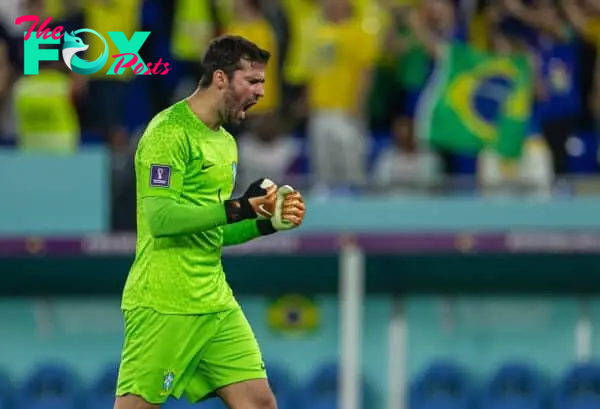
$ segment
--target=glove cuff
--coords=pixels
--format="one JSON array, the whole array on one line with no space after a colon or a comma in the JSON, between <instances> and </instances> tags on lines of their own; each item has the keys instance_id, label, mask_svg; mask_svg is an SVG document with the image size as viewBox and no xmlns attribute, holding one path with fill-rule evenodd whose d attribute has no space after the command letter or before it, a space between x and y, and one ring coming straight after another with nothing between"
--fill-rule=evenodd
<instances>
[{"instance_id":1,"label":"glove cuff","mask_svg":"<svg viewBox=\"0 0 600 409\"><path fill-rule=\"evenodd\" d=\"M247 199L242 198L240 199L226 200L224 203L226 213L227 221L229 224L238 222L242 220L249 219L253 219L257 217L255 212Z\"/></svg>"},{"instance_id":2,"label":"glove cuff","mask_svg":"<svg viewBox=\"0 0 600 409\"><path fill-rule=\"evenodd\" d=\"M264 220L257 220L257 226L260 233L263 236L269 235L277 232L272 223L271 220L266 219Z\"/></svg>"}]
</instances>

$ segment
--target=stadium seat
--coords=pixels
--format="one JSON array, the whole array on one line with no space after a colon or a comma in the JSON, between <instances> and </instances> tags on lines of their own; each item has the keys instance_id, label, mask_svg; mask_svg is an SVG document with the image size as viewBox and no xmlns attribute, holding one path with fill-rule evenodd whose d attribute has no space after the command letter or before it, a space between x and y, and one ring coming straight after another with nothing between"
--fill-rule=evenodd
<instances>
[{"instance_id":1,"label":"stadium seat","mask_svg":"<svg viewBox=\"0 0 600 409\"><path fill-rule=\"evenodd\" d=\"M536 369L526 364L518 363L507 363L501 367L494 373L489 381L484 387L482 399L483 399L482 409L539 409L543 407L545 402L545 390L544 383L540 375Z\"/></svg>"},{"instance_id":2,"label":"stadium seat","mask_svg":"<svg viewBox=\"0 0 600 409\"><path fill-rule=\"evenodd\" d=\"M272 363L267 363L267 372L270 386L277 400L278 406L279 409L296 409L296 389L292 382L288 372L282 367Z\"/></svg>"},{"instance_id":3,"label":"stadium seat","mask_svg":"<svg viewBox=\"0 0 600 409\"><path fill-rule=\"evenodd\" d=\"M314 374L308 380L304 388L301 389L296 396L297 407L304 409L337 409L339 406L338 398L339 388L338 377L339 379L339 368L337 363L326 363L317 368ZM363 378L363 401L361 407L369 407L368 403L373 402L373 394L367 382Z\"/></svg>"},{"instance_id":4,"label":"stadium seat","mask_svg":"<svg viewBox=\"0 0 600 409\"><path fill-rule=\"evenodd\" d=\"M93 383L89 391L87 402L86 409L94 409L111 408L114 403L115 390L118 374L118 363L114 363L109 365L102 371L100 373Z\"/></svg>"},{"instance_id":5,"label":"stadium seat","mask_svg":"<svg viewBox=\"0 0 600 409\"><path fill-rule=\"evenodd\" d=\"M226 406L222 403L220 399L214 398L209 399L197 404L191 404L184 396L180 399L171 398L163 405L163 409L226 409Z\"/></svg>"},{"instance_id":6,"label":"stadium seat","mask_svg":"<svg viewBox=\"0 0 600 409\"><path fill-rule=\"evenodd\" d=\"M200 409L228 409L225 405L220 399L216 398L212 398L204 401L194 406L195 408Z\"/></svg>"},{"instance_id":7,"label":"stadium seat","mask_svg":"<svg viewBox=\"0 0 600 409\"><path fill-rule=\"evenodd\" d=\"M474 395L473 388L466 374L460 366L452 362L440 361L436 361L424 370L412 383L410 387L410 409L464 409L469 408L473 405Z\"/></svg>"},{"instance_id":8,"label":"stadium seat","mask_svg":"<svg viewBox=\"0 0 600 409\"><path fill-rule=\"evenodd\" d=\"M569 370L557 385L556 389L554 409L596 409L600 408L600 363L588 363L576 365Z\"/></svg>"},{"instance_id":9,"label":"stadium seat","mask_svg":"<svg viewBox=\"0 0 600 409\"><path fill-rule=\"evenodd\" d=\"M11 409L14 397L14 392L12 383L10 381L8 376L4 373L0 371L0 409Z\"/></svg>"},{"instance_id":10,"label":"stadium seat","mask_svg":"<svg viewBox=\"0 0 600 409\"><path fill-rule=\"evenodd\" d=\"M77 409L80 396L79 386L75 374L66 367L58 364L44 364L36 368L29 377L25 380L24 384L17 397L17 409Z\"/></svg>"},{"instance_id":11,"label":"stadium seat","mask_svg":"<svg viewBox=\"0 0 600 409\"><path fill-rule=\"evenodd\" d=\"M198 405L191 405L185 398L179 399L171 398L163 405L163 409L191 409L199 407Z\"/></svg>"}]
</instances>

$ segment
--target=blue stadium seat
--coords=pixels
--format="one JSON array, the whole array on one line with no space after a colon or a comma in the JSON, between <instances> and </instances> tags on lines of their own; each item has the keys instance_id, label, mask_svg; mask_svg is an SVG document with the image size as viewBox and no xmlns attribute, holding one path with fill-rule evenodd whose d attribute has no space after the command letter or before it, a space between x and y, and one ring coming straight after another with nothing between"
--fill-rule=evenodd
<instances>
[{"instance_id":1,"label":"blue stadium seat","mask_svg":"<svg viewBox=\"0 0 600 409\"><path fill-rule=\"evenodd\" d=\"M313 397L309 397L304 400L304 404L303 409L337 409L339 408L338 404L338 400L337 396L324 396L319 398Z\"/></svg>"},{"instance_id":2,"label":"blue stadium seat","mask_svg":"<svg viewBox=\"0 0 600 409\"><path fill-rule=\"evenodd\" d=\"M559 383L556 388L554 409L600 409L600 363L589 363L587 364L579 364L570 369Z\"/></svg>"},{"instance_id":3,"label":"blue stadium seat","mask_svg":"<svg viewBox=\"0 0 600 409\"><path fill-rule=\"evenodd\" d=\"M337 409L339 406L338 398L339 388L339 367L337 363L326 363L316 369L315 373L311 376L305 386L298 394L296 399L298 406L304 409ZM373 393L368 383L363 378L363 401L361 407L369 407L373 400Z\"/></svg>"},{"instance_id":4,"label":"blue stadium seat","mask_svg":"<svg viewBox=\"0 0 600 409\"><path fill-rule=\"evenodd\" d=\"M211 398L200 403L195 406L193 406L197 409L227 409L226 405L219 399L217 398Z\"/></svg>"},{"instance_id":5,"label":"blue stadium seat","mask_svg":"<svg viewBox=\"0 0 600 409\"><path fill-rule=\"evenodd\" d=\"M66 367L58 364L45 364L38 366L25 381L23 386L18 395L17 400L17 409L78 409L79 400L81 396L77 379L74 373Z\"/></svg>"},{"instance_id":6,"label":"blue stadium seat","mask_svg":"<svg viewBox=\"0 0 600 409\"><path fill-rule=\"evenodd\" d=\"M171 398L163 405L163 409L192 409L200 406L196 405L191 405L184 396L183 398L178 400L177 399Z\"/></svg>"},{"instance_id":7,"label":"blue stadium seat","mask_svg":"<svg viewBox=\"0 0 600 409\"><path fill-rule=\"evenodd\" d=\"M12 406L14 398L14 393L13 386L8 376L4 373L0 371L0 409L10 409Z\"/></svg>"},{"instance_id":8,"label":"blue stadium seat","mask_svg":"<svg viewBox=\"0 0 600 409\"><path fill-rule=\"evenodd\" d=\"M288 372L282 367L272 363L267 363L267 372L270 386L277 400L278 406L279 409L296 409L296 389L292 382Z\"/></svg>"},{"instance_id":9,"label":"blue stadium seat","mask_svg":"<svg viewBox=\"0 0 600 409\"><path fill-rule=\"evenodd\" d=\"M219 398L212 398L196 404L191 404L184 396L180 399L171 398L163 405L163 409L226 409L226 407Z\"/></svg>"},{"instance_id":10,"label":"blue stadium seat","mask_svg":"<svg viewBox=\"0 0 600 409\"><path fill-rule=\"evenodd\" d=\"M279 365L267 362L266 366L269 382L271 388L275 394L287 392L293 388L289 374L286 370Z\"/></svg>"},{"instance_id":11,"label":"blue stadium seat","mask_svg":"<svg viewBox=\"0 0 600 409\"><path fill-rule=\"evenodd\" d=\"M544 383L540 375L536 369L524 363L507 363L498 369L484 388L483 395L483 409L540 409L544 406L545 400L545 388Z\"/></svg>"},{"instance_id":12,"label":"blue stadium seat","mask_svg":"<svg viewBox=\"0 0 600 409\"><path fill-rule=\"evenodd\" d=\"M410 389L410 409L464 409L469 408L473 405L474 395L474 390L467 375L460 366L452 362L442 361L437 361L429 365L412 383Z\"/></svg>"},{"instance_id":13,"label":"blue stadium seat","mask_svg":"<svg viewBox=\"0 0 600 409\"><path fill-rule=\"evenodd\" d=\"M117 362L109 365L102 371L100 373L97 378L93 383L88 393L86 409L94 409L111 408L114 403L115 390L117 381L119 364Z\"/></svg>"}]
</instances>

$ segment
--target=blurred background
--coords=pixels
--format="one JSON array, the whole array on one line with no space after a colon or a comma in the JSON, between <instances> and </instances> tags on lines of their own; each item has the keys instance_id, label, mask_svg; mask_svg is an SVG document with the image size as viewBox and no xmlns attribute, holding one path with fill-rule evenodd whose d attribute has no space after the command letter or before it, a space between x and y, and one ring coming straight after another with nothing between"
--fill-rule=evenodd
<instances>
[{"instance_id":1,"label":"blurred background","mask_svg":"<svg viewBox=\"0 0 600 409\"><path fill-rule=\"evenodd\" d=\"M600 131L600 2L596 0L171 0L0 0L0 405L2 409L111 408L122 339L120 295L135 249L135 210L133 154L146 122L156 113L192 92L200 75L199 59L211 38L223 33L242 34L274 54L267 73L266 95L243 126L231 130L239 138L239 188L262 175L301 188L310 208L302 230L228 249L225 261L227 275L259 339L281 409L329 409L600 408L600 340L593 330L600 325L600 191L598 138ZM14 25L16 17L28 14L53 18L48 27L91 28L97 31L152 32L138 53L146 63L168 62L171 69L166 75L135 76L130 70L120 76L104 76L108 68L90 76L73 75L61 61L41 63L39 75L23 76L23 26ZM89 61L100 55L93 38L86 38ZM172 400L167 407L188 407L186 402ZM214 400L197 407L220 406Z\"/></svg>"}]
</instances>

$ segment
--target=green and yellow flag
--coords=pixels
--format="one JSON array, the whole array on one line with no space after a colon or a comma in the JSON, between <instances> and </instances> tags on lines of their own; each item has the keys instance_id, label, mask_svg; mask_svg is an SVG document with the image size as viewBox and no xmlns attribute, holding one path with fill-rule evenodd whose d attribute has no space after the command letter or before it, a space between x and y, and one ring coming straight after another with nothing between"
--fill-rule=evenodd
<instances>
[{"instance_id":1,"label":"green and yellow flag","mask_svg":"<svg viewBox=\"0 0 600 409\"><path fill-rule=\"evenodd\" d=\"M443 148L459 153L476 153L486 147L490 147L500 155L507 158L516 158L520 156L524 140L527 134L533 98L533 73L527 57L523 55L501 55L480 51L464 44L452 44L447 47L445 54L422 97L417 114L417 134L431 144Z\"/></svg>"},{"instance_id":2,"label":"green and yellow flag","mask_svg":"<svg viewBox=\"0 0 600 409\"><path fill-rule=\"evenodd\" d=\"M267 310L267 321L269 326L273 331L281 334L297 336L306 334L312 332L318 328L320 321L320 313L317 304L311 297L295 294L288 294L272 300Z\"/></svg>"}]
</instances>

